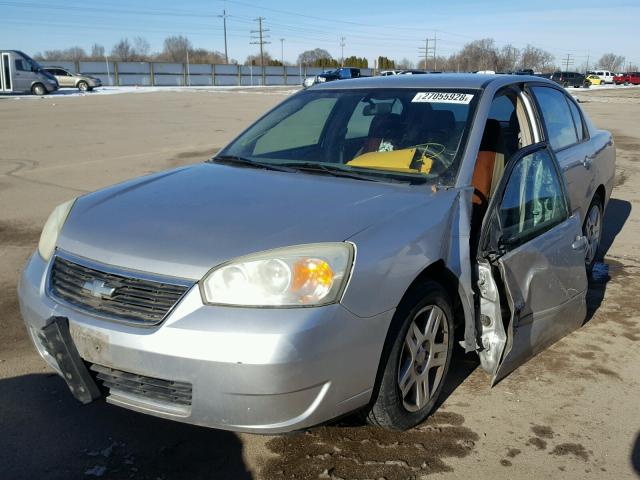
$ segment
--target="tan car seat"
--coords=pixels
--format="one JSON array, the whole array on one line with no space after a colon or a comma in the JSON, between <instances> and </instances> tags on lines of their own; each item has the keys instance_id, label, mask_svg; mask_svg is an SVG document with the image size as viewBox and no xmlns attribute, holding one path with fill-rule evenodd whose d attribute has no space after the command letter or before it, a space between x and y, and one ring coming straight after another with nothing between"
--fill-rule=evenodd
<instances>
[{"instance_id":1,"label":"tan car seat","mask_svg":"<svg viewBox=\"0 0 640 480\"><path fill-rule=\"evenodd\" d=\"M474 187L473 204L487 208L486 207L504 171L504 144L501 127L498 121L494 119L488 119L485 128L472 179L472 186Z\"/></svg>"}]
</instances>

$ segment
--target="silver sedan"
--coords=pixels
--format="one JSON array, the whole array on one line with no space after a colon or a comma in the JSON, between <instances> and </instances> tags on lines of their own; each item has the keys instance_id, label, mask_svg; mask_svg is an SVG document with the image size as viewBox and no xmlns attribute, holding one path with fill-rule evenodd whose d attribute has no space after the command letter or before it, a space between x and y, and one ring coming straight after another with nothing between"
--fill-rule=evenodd
<instances>
[{"instance_id":1,"label":"silver sedan","mask_svg":"<svg viewBox=\"0 0 640 480\"><path fill-rule=\"evenodd\" d=\"M310 426L362 409L372 423L388 428L407 429L423 421L435 407L447 378L454 347L477 353L494 384L523 362L584 322L588 271L597 255L604 211L612 189L615 154L610 133L596 129L574 100L552 82L535 77L442 74L349 80L316 86L292 96L253 124L210 161L143 177L73 199L55 209L44 227L39 246L26 265L19 288L21 312L40 355L65 379L74 395L85 404L102 397L112 404L178 421L237 431L282 432Z\"/></svg>"}]
</instances>

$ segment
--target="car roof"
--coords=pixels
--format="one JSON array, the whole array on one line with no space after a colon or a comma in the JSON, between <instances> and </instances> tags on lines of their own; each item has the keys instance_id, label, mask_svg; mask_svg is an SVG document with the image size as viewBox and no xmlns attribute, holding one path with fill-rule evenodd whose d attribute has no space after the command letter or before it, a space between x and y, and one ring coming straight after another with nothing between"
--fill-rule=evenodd
<instances>
[{"instance_id":1,"label":"car roof","mask_svg":"<svg viewBox=\"0 0 640 480\"><path fill-rule=\"evenodd\" d=\"M407 75L384 76L368 77L318 84L310 88L317 90L383 88L442 88L475 89L485 88L490 84L495 83L497 87L514 83L531 82L542 82L557 85L550 80L530 75L503 75L443 73L441 74Z\"/></svg>"}]
</instances>

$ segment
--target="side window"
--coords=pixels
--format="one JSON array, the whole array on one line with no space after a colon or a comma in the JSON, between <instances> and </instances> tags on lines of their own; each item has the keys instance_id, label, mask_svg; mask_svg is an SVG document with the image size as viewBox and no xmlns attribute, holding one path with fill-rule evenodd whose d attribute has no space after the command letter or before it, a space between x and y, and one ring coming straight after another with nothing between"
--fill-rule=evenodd
<instances>
[{"instance_id":1,"label":"side window","mask_svg":"<svg viewBox=\"0 0 640 480\"><path fill-rule=\"evenodd\" d=\"M499 208L499 216L502 234L502 242L506 245L517 246L546 231L565 220L568 215L568 208L560 180L552 159L546 148L522 157L514 167L506 185Z\"/></svg>"},{"instance_id":2,"label":"side window","mask_svg":"<svg viewBox=\"0 0 640 480\"><path fill-rule=\"evenodd\" d=\"M563 93L558 90L547 87L532 87L538 102L544 122L547 128L548 140L551 146L555 151L579 142L578 140L571 112Z\"/></svg>"},{"instance_id":3,"label":"side window","mask_svg":"<svg viewBox=\"0 0 640 480\"><path fill-rule=\"evenodd\" d=\"M585 137L585 130L582 115L578 108L571 100L567 99L567 102L569 105L574 122L578 139L579 142L583 141Z\"/></svg>"},{"instance_id":4,"label":"side window","mask_svg":"<svg viewBox=\"0 0 640 480\"><path fill-rule=\"evenodd\" d=\"M312 146L317 144L330 113L336 102L336 98L319 98L308 103L301 108L279 122L256 142L253 154L256 155L269 153L307 146Z\"/></svg>"},{"instance_id":5,"label":"side window","mask_svg":"<svg viewBox=\"0 0 640 480\"><path fill-rule=\"evenodd\" d=\"M15 62L15 67L16 71L27 71L22 59L16 59Z\"/></svg>"}]
</instances>

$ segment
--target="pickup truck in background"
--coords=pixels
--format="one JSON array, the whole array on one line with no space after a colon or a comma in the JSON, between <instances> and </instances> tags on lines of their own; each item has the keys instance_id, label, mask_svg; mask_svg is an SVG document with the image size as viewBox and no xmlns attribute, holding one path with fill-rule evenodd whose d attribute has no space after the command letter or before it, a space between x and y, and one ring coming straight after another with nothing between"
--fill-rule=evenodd
<instances>
[{"instance_id":1,"label":"pickup truck in background","mask_svg":"<svg viewBox=\"0 0 640 480\"><path fill-rule=\"evenodd\" d=\"M631 84L636 85L640 85L640 72L628 72L623 74L615 76L613 80L616 85L627 85Z\"/></svg>"}]
</instances>

